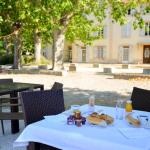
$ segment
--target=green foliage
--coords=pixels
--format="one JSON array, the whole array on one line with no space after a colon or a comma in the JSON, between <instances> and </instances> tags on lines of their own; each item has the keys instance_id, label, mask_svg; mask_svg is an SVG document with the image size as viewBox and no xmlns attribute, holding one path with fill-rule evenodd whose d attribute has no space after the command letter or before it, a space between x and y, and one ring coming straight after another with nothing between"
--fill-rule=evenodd
<instances>
[{"instance_id":1,"label":"green foliage","mask_svg":"<svg viewBox=\"0 0 150 150\"><path fill-rule=\"evenodd\" d=\"M22 55L21 59L21 63L22 65L27 64L34 62L34 55Z\"/></svg>"},{"instance_id":2,"label":"green foliage","mask_svg":"<svg viewBox=\"0 0 150 150\"><path fill-rule=\"evenodd\" d=\"M13 55L12 54L7 56L3 54L3 55L0 56L0 64L3 65L9 64L13 64Z\"/></svg>"},{"instance_id":3,"label":"green foliage","mask_svg":"<svg viewBox=\"0 0 150 150\"><path fill-rule=\"evenodd\" d=\"M128 0L126 3L122 0L29 0L0 0L0 36L4 35L9 34L14 30L13 24L17 21L22 22L21 33L20 31L22 42L22 54L25 54L27 51L33 54L34 52L34 45L33 32L36 28L41 35L42 41L44 47L48 41L52 43L53 35L57 30L57 34L65 34L67 40L73 41L76 40L80 40L84 43L91 44L93 40L103 38L98 35L93 37L93 32L100 32L104 26L106 17L111 17L113 21L120 23L121 25L127 23L127 13L129 9L136 11L132 14L133 18L133 22L134 28L140 27L140 28L144 26L144 22L141 16L146 12L149 12L150 8L149 1L147 0ZM141 4L145 5L145 9L141 10L137 9ZM27 62L31 60L26 60Z\"/></svg>"},{"instance_id":4,"label":"green foliage","mask_svg":"<svg viewBox=\"0 0 150 150\"><path fill-rule=\"evenodd\" d=\"M40 64L45 65L49 65L50 63L49 59L48 61L43 55L41 58L41 60Z\"/></svg>"}]
</instances>

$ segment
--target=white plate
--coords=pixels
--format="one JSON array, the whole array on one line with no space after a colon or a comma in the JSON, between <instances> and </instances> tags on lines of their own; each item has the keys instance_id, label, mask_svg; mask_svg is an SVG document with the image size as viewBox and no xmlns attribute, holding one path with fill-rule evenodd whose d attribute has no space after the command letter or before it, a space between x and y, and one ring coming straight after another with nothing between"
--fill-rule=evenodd
<instances>
[{"instance_id":1,"label":"white plate","mask_svg":"<svg viewBox=\"0 0 150 150\"><path fill-rule=\"evenodd\" d=\"M137 116L141 123L141 126L144 128L150 128L150 118L147 116L139 115Z\"/></svg>"}]
</instances>

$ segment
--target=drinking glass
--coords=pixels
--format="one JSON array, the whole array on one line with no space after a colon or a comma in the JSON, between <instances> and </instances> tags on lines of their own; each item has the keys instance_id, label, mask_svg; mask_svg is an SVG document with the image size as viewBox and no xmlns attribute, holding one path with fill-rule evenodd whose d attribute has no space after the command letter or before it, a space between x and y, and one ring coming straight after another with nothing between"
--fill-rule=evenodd
<instances>
[{"instance_id":1,"label":"drinking glass","mask_svg":"<svg viewBox=\"0 0 150 150\"><path fill-rule=\"evenodd\" d=\"M89 111L88 109L89 113L90 113L94 112L95 108L95 97L96 96L92 95L89 97L89 109L88 107Z\"/></svg>"},{"instance_id":2,"label":"drinking glass","mask_svg":"<svg viewBox=\"0 0 150 150\"><path fill-rule=\"evenodd\" d=\"M123 100L117 100L116 107L116 119L118 119L122 120L124 115L123 102Z\"/></svg>"}]
</instances>

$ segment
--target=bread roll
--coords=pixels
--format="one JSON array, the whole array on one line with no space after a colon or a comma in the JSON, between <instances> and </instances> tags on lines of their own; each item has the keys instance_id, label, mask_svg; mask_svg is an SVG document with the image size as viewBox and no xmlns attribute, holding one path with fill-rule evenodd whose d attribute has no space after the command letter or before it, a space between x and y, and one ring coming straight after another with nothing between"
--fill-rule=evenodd
<instances>
[{"instance_id":1,"label":"bread roll","mask_svg":"<svg viewBox=\"0 0 150 150\"><path fill-rule=\"evenodd\" d=\"M107 126L107 123L103 120L96 117L88 116L87 118L88 122L95 125L99 125L105 127Z\"/></svg>"},{"instance_id":2,"label":"bread roll","mask_svg":"<svg viewBox=\"0 0 150 150\"><path fill-rule=\"evenodd\" d=\"M133 125L137 127L139 127L141 124L139 120L134 118L129 114L125 117L128 122Z\"/></svg>"},{"instance_id":3,"label":"bread roll","mask_svg":"<svg viewBox=\"0 0 150 150\"><path fill-rule=\"evenodd\" d=\"M100 116L99 114L99 118L106 121L107 124L112 124L114 120L111 116L105 114L101 114Z\"/></svg>"}]
</instances>

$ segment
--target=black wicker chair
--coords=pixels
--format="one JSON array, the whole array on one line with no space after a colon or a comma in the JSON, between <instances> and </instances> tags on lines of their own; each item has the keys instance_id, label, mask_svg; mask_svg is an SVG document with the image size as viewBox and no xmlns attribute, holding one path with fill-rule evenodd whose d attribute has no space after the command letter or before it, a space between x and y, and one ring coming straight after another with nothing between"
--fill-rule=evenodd
<instances>
[{"instance_id":1,"label":"black wicker chair","mask_svg":"<svg viewBox=\"0 0 150 150\"><path fill-rule=\"evenodd\" d=\"M53 90L62 89L63 89L63 84L58 82L54 82L54 83L51 89Z\"/></svg>"},{"instance_id":2,"label":"black wicker chair","mask_svg":"<svg viewBox=\"0 0 150 150\"><path fill-rule=\"evenodd\" d=\"M134 86L131 97L133 108L133 109L137 110L146 111L150 112L150 90L143 89L135 87Z\"/></svg>"},{"instance_id":3,"label":"black wicker chair","mask_svg":"<svg viewBox=\"0 0 150 150\"><path fill-rule=\"evenodd\" d=\"M55 115L60 113L64 111L65 110L64 103L63 90L61 89L59 90L53 90L37 91L27 92L23 92L20 94L21 100L22 105L24 114L25 124L28 125L35 122L43 119L43 116L48 115ZM39 150L37 149L44 150L55 150L58 148L51 147L43 144L37 143L31 143L28 148L28 149L32 149Z\"/></svg>"}]
</instances>

